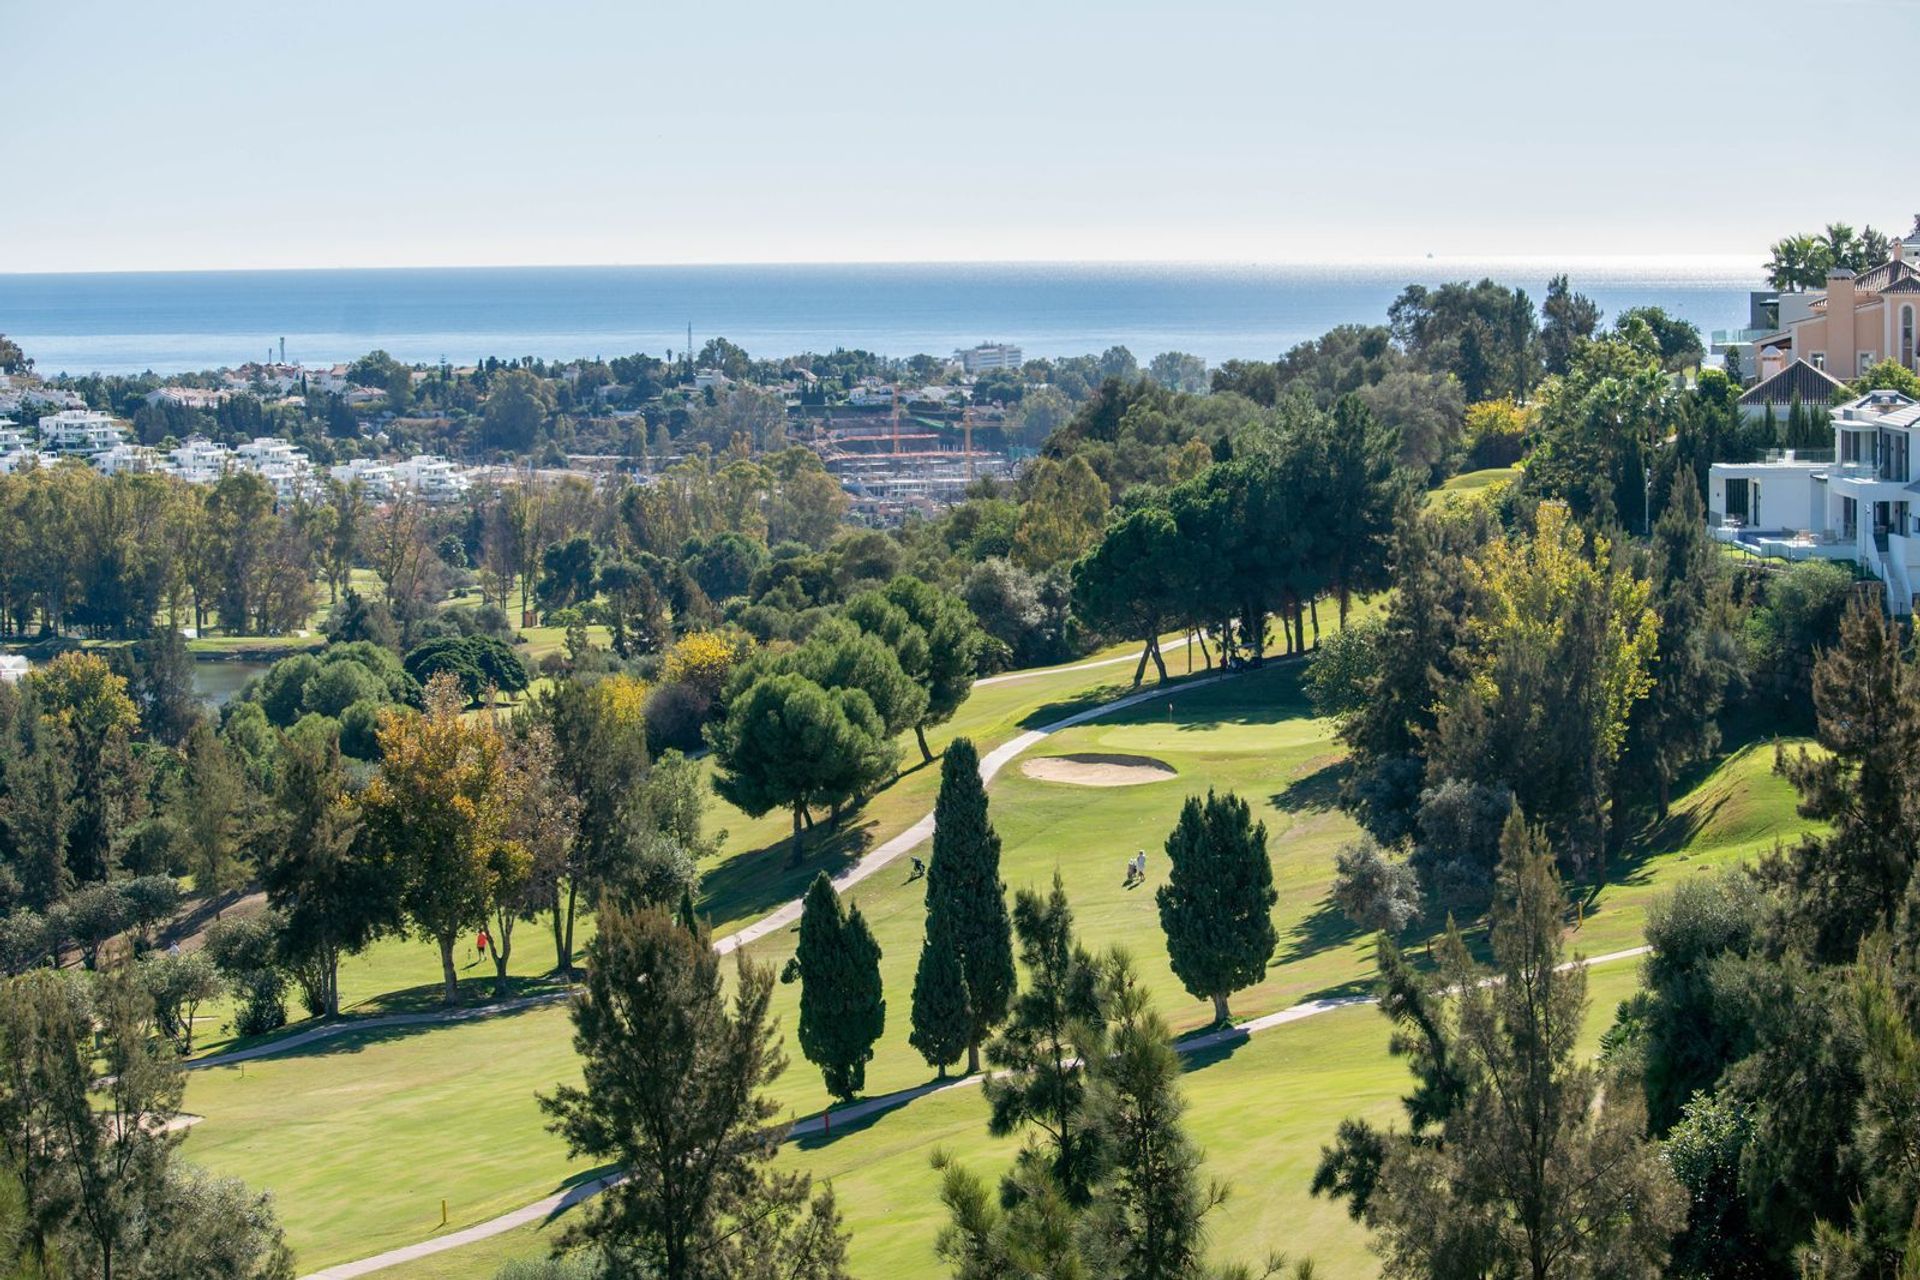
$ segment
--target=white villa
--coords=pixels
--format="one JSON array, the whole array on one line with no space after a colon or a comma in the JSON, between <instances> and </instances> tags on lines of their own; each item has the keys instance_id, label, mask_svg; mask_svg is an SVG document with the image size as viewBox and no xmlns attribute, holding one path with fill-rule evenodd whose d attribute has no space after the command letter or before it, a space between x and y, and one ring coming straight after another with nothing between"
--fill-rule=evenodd
<instances>
[{"instance_id":1,"label":"white villa","mask_svg":"<svg viewBox=\"0 0 1920 1280\"><path fill-rule=\"evenodd\" d=\"M285 440L274 437L257 437L248 443L238 446L234 451L235 466L240 470L252 472L265 478L273 488L278 500L288 500L314 487L312 465L306 453Z\"/></svg>"},{"instance_id":2,"label":"white villa","mask_svg":"<svg viewBox=\"0 0 1920 1280\"><path fill-rule=\"evenodd\" d=\"M72 409L40 417L38 423L41 450L55 454L91 457L121 443L126 430L107 414L94 411Z\"/></svg>"},{"instance_id":3,"label":"white villa","mask_svg":"<svg viewBox=\"0 0 1920 1280\"><path fill-rule=\"evenodd\" d=\"M167 470L166 461L158 450L148 446L122 442L93 455L91 459L92 465L104 475L157 473Z\"/></svg>"},{"instance_id":4,"label":"white villa","mask_svg":"<svg viewBox=\"0 0 1920 1280\"><path fill-rule=\"evenodd\" d=\"M1895 391L1874 391L1839 406L1833 413L1834 446L1829 456L1779 451L1760 462L1712 464L1707 505L1716 536L1762 554L1791 559L1817 558L1855 561L1884 582L1890 611L1898 615L1913 614L1920 577L1920 430L1920 403Z\"/></svg>"},{"instance_id":5,"label":"white villa","mask_svg":"<svg viewBox=\"0 0 1920 1280\"><path fill-rule=\"evenodd\" d=\"M360 483L369 497L379 501L392 496L395 480L393 465L376 459L368 458L357 458L344 463L334 465L331 469L331 476L343 484Z\"/></svg>"},{"instance_id":6,"label":"white villa","mask_svg":"<svg viewBox=\"0 0 1920 1280\"><path fill-rule=\"evenodd\" d=\"M229 449L202 436L192 436L169 452L169 471L179 479L196 484L214 484L225 475L234 457Z\"/></svg>"},{"instance_id":7,"label":"white villa","mask_svg":"<svg viewBox=\"0 0 1920 1280\"><path fill-rule=\"evenodd\" d=\"M464 495L469 487L469 476L443 456L416 454L406 461L393 464L393 477L395 485L409 489L428 502L453 501Z\"/></svg>"}]
</instances>

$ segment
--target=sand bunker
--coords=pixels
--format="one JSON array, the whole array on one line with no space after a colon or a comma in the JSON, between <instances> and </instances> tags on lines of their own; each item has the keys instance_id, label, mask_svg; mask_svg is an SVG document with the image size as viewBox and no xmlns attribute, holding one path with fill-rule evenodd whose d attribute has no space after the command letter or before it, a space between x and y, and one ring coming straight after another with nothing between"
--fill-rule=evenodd
<instances>
[{"instance_id":1,"label":"sand bunker","mask_svg":"<svg viewBox=\"0 0 1920 1280\"><path fill-rule=\"evenodd\" d=\"M1069 755L1033 757L1022 762L1022 773L1037 780L1093 787L1113 787L1137 785L1165 780L1176 776L1176 770L1164 762L1150 757L1122 754L1078 753Z\"/></svg>"}]
</instances>

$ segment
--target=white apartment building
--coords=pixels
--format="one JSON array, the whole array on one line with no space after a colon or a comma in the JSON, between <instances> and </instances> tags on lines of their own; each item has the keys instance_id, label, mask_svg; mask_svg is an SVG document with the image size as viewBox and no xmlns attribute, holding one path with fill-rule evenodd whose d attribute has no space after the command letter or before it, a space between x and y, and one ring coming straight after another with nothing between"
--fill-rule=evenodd
<instances>
[{"instance_id":1,"label":"white apartment building","mask_svg":"<svg viewBox=\"0 0 1920 1280\"><path fill-rule=\"evenodd\" d=\"M213 484L224 476L233 463L233 453L226 446L213 442L201 436L193 436L170 451L168 470L177 477L190 483L201 484Z\"/></svg>"},{"instance_id":2,"label":"white apartment building","mask_svg":"<svg viewBox=\"0 0 1920 1280\"><path fill-rule=\"evenodd\" d=\"M377 459L357 458L348 462L331 466L330 475L340 483L350 485L357 481L369 497L378 500L390 497L394 491L395 477L393 466Z\"/></svg>"},{"instance_id":3,"label":"white apartment building","mask_svg":"<svg viewBox=\"0 0 1920 1280\"><path fill-rule=\"evenodd\" d=\"M955 351L953 358L961 364L966 373L972 374L1003 369L1018 369L1024 362L1022 350L1019 346L1008 344L984 343L970 349Z\"/></svg>"},{"instance_id":4,"label":"white apartment building","mask_svg":"<svg viewBox=\"0 0 1920 1280\"><path fill-rule=\"evenodd\" d=\"M165 458L158 450L148 446L122 442L91 456L91 464L105 475L158 473L168 470Z\"/></svg>"},{"instance_id":5,"label":"white apartment building","mask_svg":"<svg viewBox=\"0 0 1920 1280\"><path fill-rule=\"evenodd\" d=\"M64 456L90 457L111 448L124 439L125 429L106 414L87 410L64 410L57 413L40 417L38 421L40 447L44 451Z\"/></svg>"},{"instance_id":6,"label":"white apartment building","mask_svg":"<svg viewBox=\"0 0 1920 1280\"><path fill-rule=\"evenodd\" d=\"M284 439L273 437L257 437L234 450L234 464L237 469L262 476L273 488L278 499L286 501L314 488L313 469L307 454Z\"/></svg>"},{"instance_id":7,"label":"white apartment building","mask_svg":"<svg viewBox=\"0 0 1920 1280\"><path fill-rule=\"evenodd\" d=\"M392 464L394 485L407 489L429 502L454 501L463 496L469 487L469 476L445 458L435 455L416 454L406 461Z\"/></svg>"},{"instance_id":8,"label":"white apartment building","mask_svg":"<svg viewBox=\"0 0 1920 1280\"><path fill-rule=\"evenodd\" d=\"M29 441L25 432L11 419L0 417L0 454L12 452L29 447Z\"/></svg>"},{"instance_id":9,"label":"white apartment building","mask_svg":"<svg viewBox=\"0 0 1920 1280\"><path fill-rule=\"evenodd\" d=\"M1920 435L1920 402L1893 391L1874 391L1839 406L1832 415L1833 449L1818 456L1779 452L1760 462L1712 464L1707 505L1716 536L1762 555L1791 559L1817 558L1855 561L1884 582L1890 611L1900 616L1914 613L1920 576Z\"/></svg>"},{"instance_id":10,"label":"white apartment building","mask_svg":"<svg viewBox=\"0 0 1920 1280\"><path fill-rule=\"evenodd\" d=\"M11 475L41 464L44 459L38 451L31 448L20 448L0 453L0 475Z\"/></svg>"}]
</instances>

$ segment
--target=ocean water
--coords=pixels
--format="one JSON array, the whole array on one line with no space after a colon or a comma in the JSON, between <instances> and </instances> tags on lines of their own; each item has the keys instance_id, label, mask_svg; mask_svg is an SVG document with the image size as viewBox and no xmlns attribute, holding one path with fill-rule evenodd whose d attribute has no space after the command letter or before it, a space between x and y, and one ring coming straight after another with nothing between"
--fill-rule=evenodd
<instances>
[{"instance_id":1,"label":"ocean water","mask_svg":"<svg viewBox=\"0 0 1920 1280\"><path fill-rule=\"evenodd\" d=\"M287 359L312 364L352 359L378 346L409 362L524 356L564 358L681 351L691 323L695 345L723 335L763 358L848 346L898 357L999 341L1018 343L1030 358L1084 354L1124 344L1143 362L1159 351L1186 350L1209 360L1267 358L1341 323L1383 323L1387 307L1405 285L1490 276L1544 298L1547 263L1424 262L1341 266L1015 264L567 267L0 275L0 331L21 343L43 374L200 370L265 358L284 337ZM1744 325L1748 290L1760 287L1758 266L1610 262L1569 267L1574 285L1611 315L1630 305L1658 304L1707 331Z\"/></svg>"}]
</instances>

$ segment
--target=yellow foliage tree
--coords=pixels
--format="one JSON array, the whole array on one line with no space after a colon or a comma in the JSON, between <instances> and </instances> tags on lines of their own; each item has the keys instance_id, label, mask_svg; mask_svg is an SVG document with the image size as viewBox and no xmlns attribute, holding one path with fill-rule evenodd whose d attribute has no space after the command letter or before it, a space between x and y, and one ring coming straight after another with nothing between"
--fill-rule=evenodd
<instances>
[{"instance_id":1,"label":"yellow foliage tree","mask_svg":"<svg viewBox=\"0 0 1920 1280\"><path fill-rule=\"evenodd\" d=\"M442 959L445 1001L451 1005L459 1000L453 950L461 931L484 925L502 880L529 874L528 850L513 836L513 818L520 800L504 734L492 717L463 718L465 698L456 678L444 673L429 681L422 715L388 712L378 732L382 768L364 792L362 803L368 833L399 881L402 909L410 926L436 941Z\"/></svg>"},{"instance_id":2,"label":"yellow foliage tree","mask_svg":"<svg viewBox=\"0 0 1920 1280\"><path fill-rule=\"evenodd\" d=\"M684 683L700 690L710 701L718 699L728 677L747 653L746 637L718 631L699 631L683 636L667 654L664 665L665 680L669 683Z\"/></svg>"}]
</instances>

